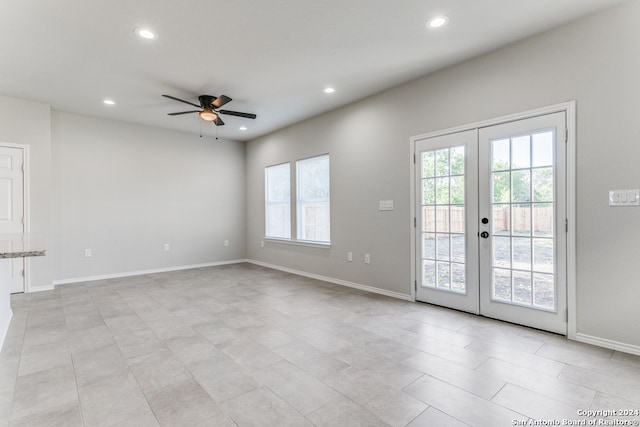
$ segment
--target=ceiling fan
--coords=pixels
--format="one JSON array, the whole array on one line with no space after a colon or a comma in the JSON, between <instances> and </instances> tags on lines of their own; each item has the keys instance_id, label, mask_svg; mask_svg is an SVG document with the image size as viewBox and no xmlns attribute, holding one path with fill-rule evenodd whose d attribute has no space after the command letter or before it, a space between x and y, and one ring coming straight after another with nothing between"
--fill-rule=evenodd
<instances>
[{"instance_id":1,"label":"ceiling fan","mask_svg":"<svg viewBox=\"0 0 640 427\"><path fill-rule=\"evenodd\" d=\"M200 105L168 95L161 95L164 97L200 108L202 110L194 110L171 113L167 114L172 116L193 113L198 113L201 119L208 122L213 122L217 127L225 124L219 116L221 114L246 118L253 119L257 117L255 114L226 110L220 110L218 109L232 100L232 99L225 95L218 97L207 95L201 95L198 97Z\"/></svg>"}]
</instances>

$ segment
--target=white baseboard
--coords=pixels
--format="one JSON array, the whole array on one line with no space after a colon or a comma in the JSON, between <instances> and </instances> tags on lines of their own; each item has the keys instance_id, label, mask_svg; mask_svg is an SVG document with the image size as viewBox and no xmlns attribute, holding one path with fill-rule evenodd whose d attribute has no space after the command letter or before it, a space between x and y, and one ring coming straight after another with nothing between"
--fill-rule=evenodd
<instances>
[{"instance_id":1,"label":"white baseboard","mask_svg":"<svg viewBox=\"0 0 640 427\"><path fill-rule=\"evenodd\" d=\"M30 287L25 293L33 293L45 291L50 291L55 289L55 283L49 286Z\"/></svg>"},{"instance_id":2,"label":"white baseboard","mask_svg":"<svg viewBox=\"0 0 640 427\"><path fill-rule=\"evenodd\" d=\"M412 295L409 295L377 288L370 286L347 281L330 277L315 274L289 268L250 259L245 261L247 262L264 267L273 269L301 276L319 280L344 286L391 297L408 301L413 301Z\"/></svg>"},{"instance_id":3,"label":"white baseboard","mask_svg":"<svg viewBox=\"0 0 640 427\"><path fill-rule=\"evenodd\" d=\"M2 319L2 321L0 321L0 328L3 324L5 326L0 329L0 352L1 352L6 338L13 315L11 308L7 313L6 319Z\"/></svg>"},{"instance_id":4,"label":"white baseboard","mask_svg":"<svg viewBox=\"0 0 640 427\"><path fill-rule=\"evenodd\" d=\"M126 272L100 275L74 278L55 280L53 282L53 286L94 281L127 277L142 275L169 272L207 267L211 267L249 262L245 259L234 260L222 261L199 264L177 266L164 268L144 270ZM44 288L39 288L31 290L33 291L48 290Z\"/></svg>"},{"instance_id":5,"label":"white baseboard","mask_svg":"<svg viewBox=\"0 0 640 427\"><path fill-rule=\"evenodd\" d=\"M574 339L577 341L602 347L607 348L614 350L636 355L640 355L640 346L637 346L608 339L597 337L592 336L580 333L577 333Z\"/></svg>"}]
</instances>

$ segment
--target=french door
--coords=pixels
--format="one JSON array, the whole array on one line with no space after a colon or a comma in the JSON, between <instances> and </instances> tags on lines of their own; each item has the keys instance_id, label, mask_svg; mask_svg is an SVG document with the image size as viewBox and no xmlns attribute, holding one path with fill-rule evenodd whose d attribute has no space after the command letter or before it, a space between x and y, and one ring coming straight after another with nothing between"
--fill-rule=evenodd
<instances>
[{"instance_id":1,"label":"french door","mask_svg":"<svg viewBox=\"0 0 640 427\"><path fill-rule=\"evenodd\" d=\"M566 209L565 144L566 120L564 111L420 140L416 141L416 252L417 280L416 299L469 312L550 331L566 334Z\"/></svg>"}]
</instances>

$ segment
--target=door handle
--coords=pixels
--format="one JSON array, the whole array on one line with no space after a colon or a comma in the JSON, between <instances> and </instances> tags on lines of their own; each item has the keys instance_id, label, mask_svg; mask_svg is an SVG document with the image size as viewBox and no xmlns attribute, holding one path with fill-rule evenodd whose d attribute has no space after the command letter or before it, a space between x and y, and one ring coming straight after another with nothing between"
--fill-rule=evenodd
<instances>
[{"instance_id":1,"label":"door handle","mask_svg":"<svg viewBox=\"0 0 640 427\"><path fill-rule=\"evenodd\" d=\"M487 238L489 237L489 233L486 231L484 231L480 233L480 236L483 238Z\"/></svg>"}]
</instances>

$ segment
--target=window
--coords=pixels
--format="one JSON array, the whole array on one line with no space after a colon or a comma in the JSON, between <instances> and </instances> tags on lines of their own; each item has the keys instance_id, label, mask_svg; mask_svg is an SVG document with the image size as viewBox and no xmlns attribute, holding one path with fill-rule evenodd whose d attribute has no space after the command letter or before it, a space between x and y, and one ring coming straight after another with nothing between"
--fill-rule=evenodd
<instances>
[{"instance_id":1,"label":"window","mask_svg":"<svg viewBox=\"0 0 640 427\"><path fill-rule=\"evenodd\" d=\"M329 154L298 161L296 165L297 175L297 197L296 201L297 211L297 238L301 240L325 243L330 243L330 179Z\"/></svg>"},{"instance_id":2,"label":"window","mask_svg":"<svg viewBox=\"0 0 640 427\"><path fill-rule=\"evenodd\" d=\"M265 168L265 233L266 237L291 239L291 219L290 196L290 162Z\"/></svg>"},{"instance_id":3,"label":"window","mask_svg":"<svg viewBox=\"0 0 640 427\"><path fill-rule=\"evenodd\" d=\"M291 189L291 162L270 166L265 168L265 237L270 238L288 240L294 242L318 244L325 245L330 243L330 175L329 154L297 161L295 170L296 196L294 201L295 217L295 228L292 228L291 217L292 210L290 193Z\"/></svg>"}]
</instances>

